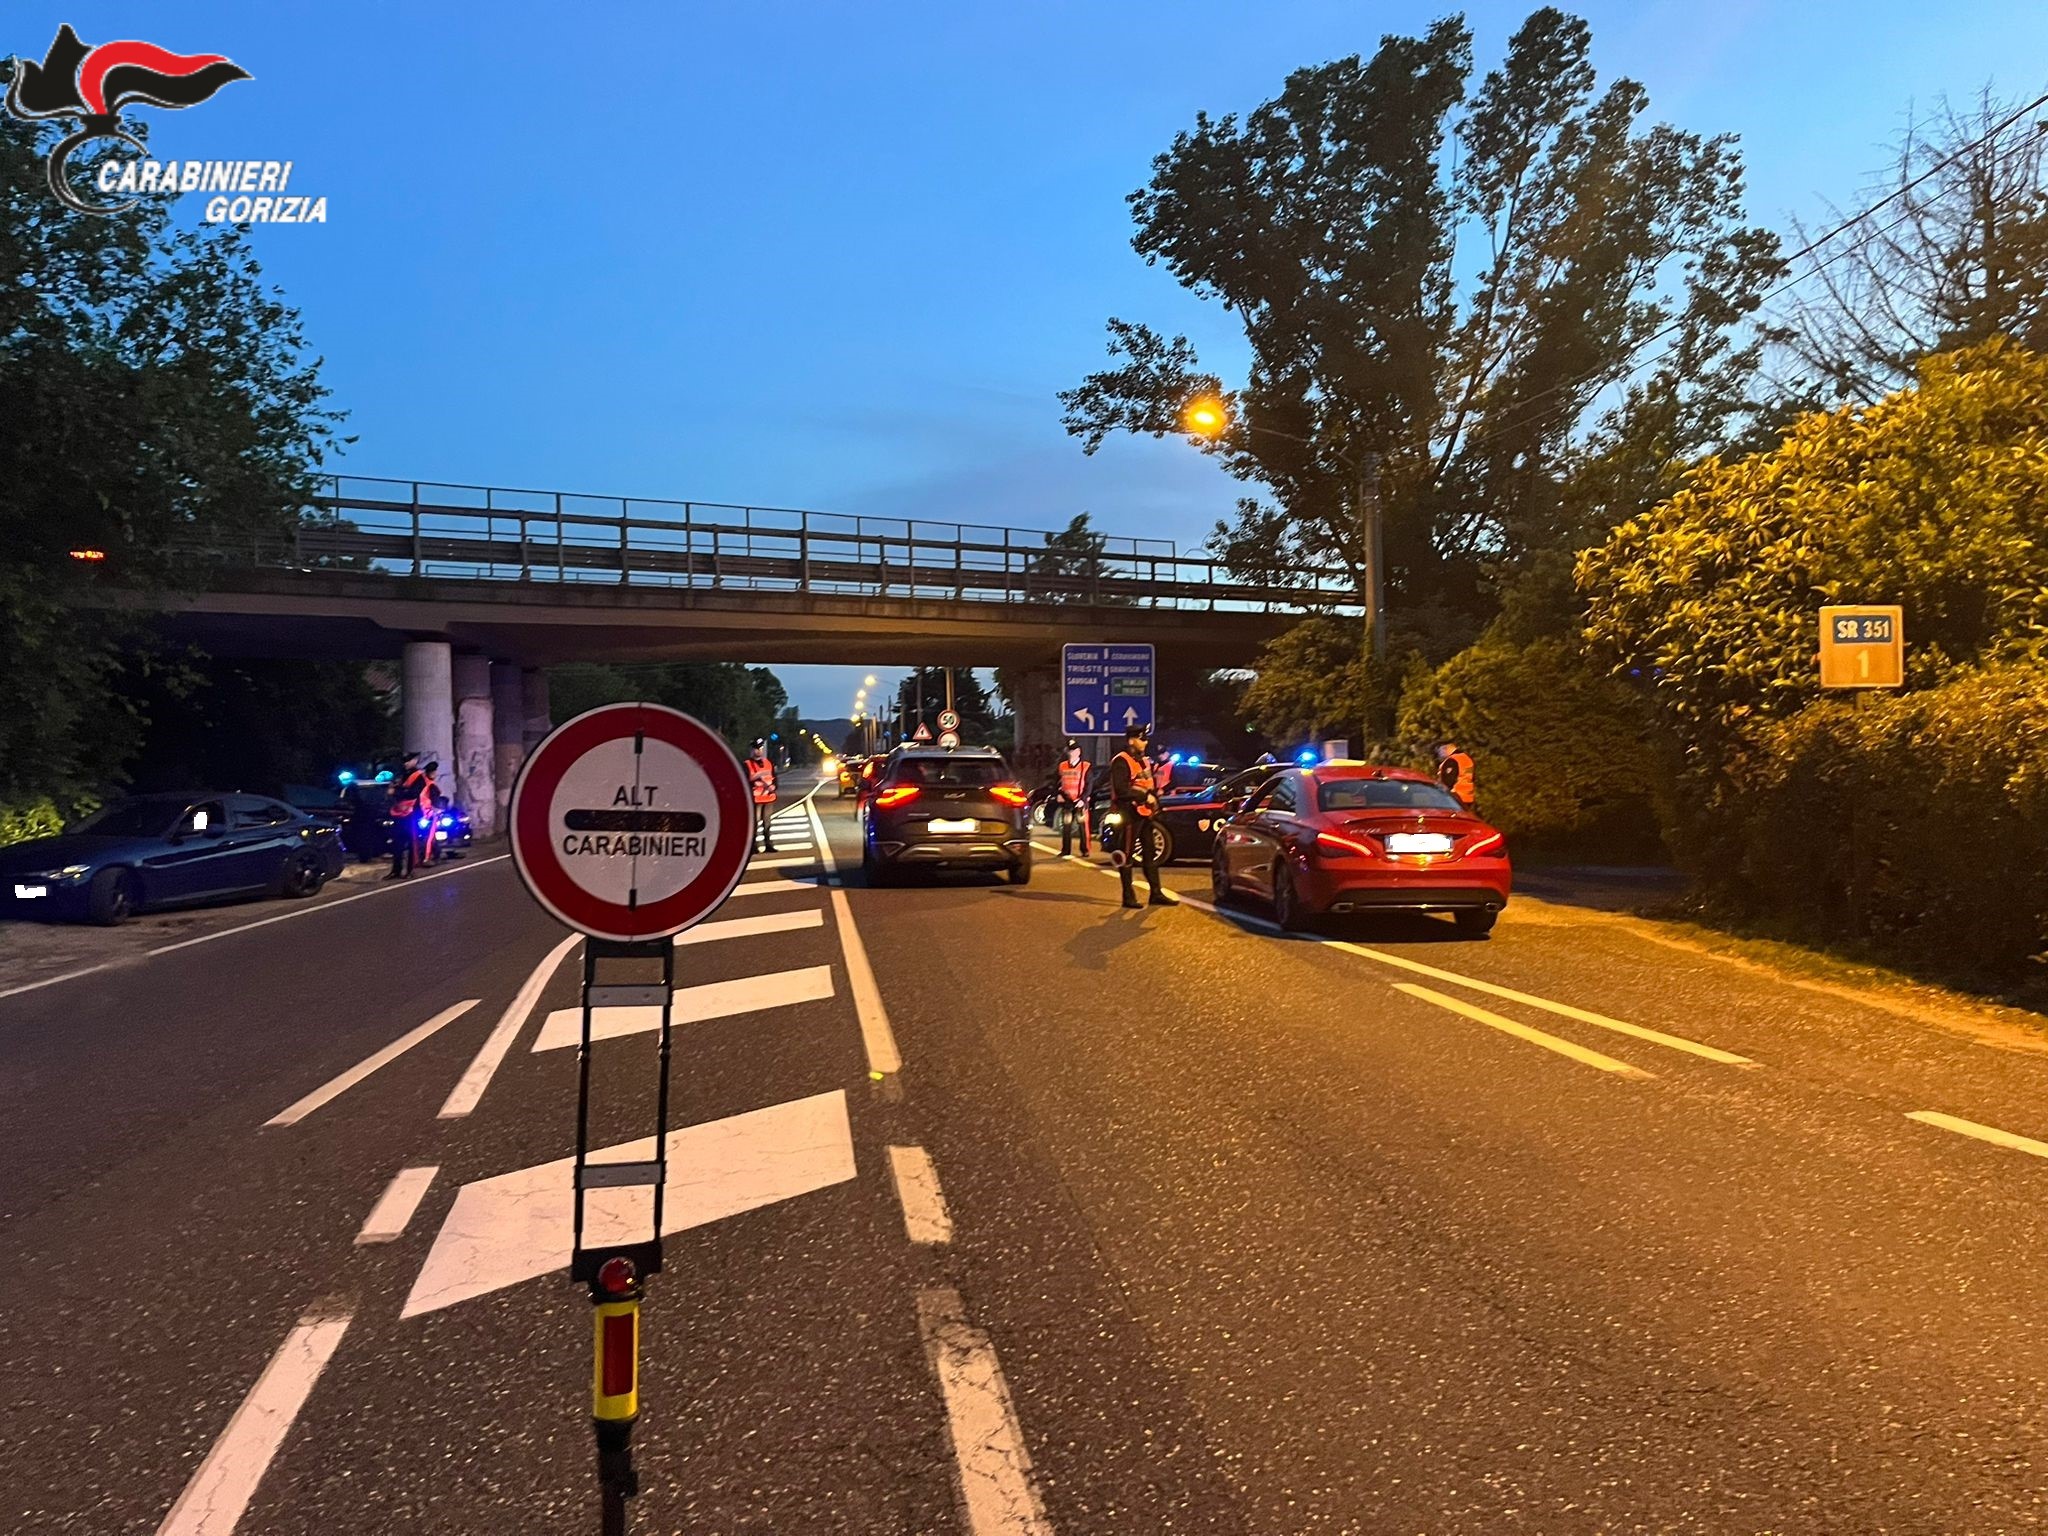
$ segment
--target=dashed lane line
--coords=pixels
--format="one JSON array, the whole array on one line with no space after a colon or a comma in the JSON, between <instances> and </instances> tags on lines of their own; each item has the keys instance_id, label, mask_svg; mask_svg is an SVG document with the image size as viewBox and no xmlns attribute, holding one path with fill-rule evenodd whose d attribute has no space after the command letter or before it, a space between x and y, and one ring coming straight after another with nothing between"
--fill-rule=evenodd
<instances>
[{"instance_id":1,"label":"dashed lane line","mask_svg":"<svg viewBox=\"0 0 2048 1536\"><path fill-rule=\"evenodd\" d=\"M294 1125L457 1019L477 1005L478 999L468 999L449 1007L286 1108L264 1123L267 1128Z\"/></svg>"},{"instance_id":2,"label":"dashed lane line","mask_svg":"<svg viewBox=\"0 0 2048 1536\"><path fill-rule=\"evenodd\" d=\"M157 1530L157 1536L230 1536L351 1322L352 1303L331 1301L310 1309L287 1336Z\"/></svg>"},{"instance_id":3,"label":"dashed lane line","mask_svg":"<svg viewBox=\"0 0 2048 1536\"><path fill-rule=\"evenodd\" d=\"M917 1309L921 1338L941 1388L955 1457L961 1508L970 1536L1051 1536L1052 1530L1036 1488L1025 1440L993 1345L987 1334L970 1323L958 1291L934 1287L918 1292Z\"/></svg>"},{"instance_id":4,"label":"dashed lane line","mask_svg":"<svg viewBox=\"0 0 2048 1536\"><path fill-rule=\"evenodd\" d=\"M555 972L567 955L582 942L581 934L572 934L558 943L527 978L438 1112L437 1119L464 1118L473 1111Z\"/></svg>"},{"instance_id":5,"label":"dashed lane line","mask_svg":"<svg viewBox=\"0 0 2048 1536\"><path fill-rule=\"evenodd\" d=\"M2048 1143L1973 1121L1936 1111L1922 1110L1907 1113L1906 1118L2004 1148L2048 1159Z\"/></svg>"},{"instance_id":6,"label":"dashed lane line","mask_svg":"<svg viewBox=\"0 0 2048 1536\"><path fill-rule=\"evenodd\" d=\"M1388 966L1541 1010L1719 1064L1745 1067L1757 1065L1752 1059L1714 1046L1474 978L1352 942L1314 934L1298 934L1291 937L1346 952ZM1173 901L1233 922L1275 934L1282 932L1278 924L1252 913L1220 908L1212 902L1181 893L1167 892ZM1116 871L1035 843L1051 855L1115 878Z\"/></svg>"},{"instance_id":7,"label":"dashed lane line","mask_svg":"<svg viewBox=\"0 0 2048 1536\"><path fill-rule=\"evenodd\" d=\"M922 1245L940 1245L950 1242L952 1235L952 1219L939 1184L934 1164L928 1152L921 1146L892 1146L886 1148L890 1169L904 1217L906 1232L911 1242Z\"/></svg>"},{"instance_id":8,"label":"dashed lane line","mask_svg":"<svg viewBox=\"0 0 2048 1536\"><path fill-rule=\"evenodd\" d=\"M355 1245L362 1246L391 1242L402 1235L438 1172L438 1166L401 1167L372 1209L355 1239Z\"/></svg>"},{"instance_id":9,"label":"dashed lane line","mask_svg":"<svg viewBox=\"0 0 2048 1536\"><path fill-rule=\"evenodd\" d=\"M826 878L845 965L871 1074L888 1076L900 1073L903 1064L897 1043L837 869L837 863L814 802L806 801L817 842L819 857Z\"/></svg>"},{"instance_id":10,"label":"dashed lane line","mask_svg":"<svg viewBox=\"0 0 2048 1536\"><path fill-rule=\"evenodd\" d=\"M1455 998L1410 983L1392 983L1395 990L1473 1020L1516 1038L1541 1047L1595 1069L1630 1078L1645 1079L1653 1076L1644 1070L1557 1036L1541 1031Z\"/></svg>"}]
</instances>

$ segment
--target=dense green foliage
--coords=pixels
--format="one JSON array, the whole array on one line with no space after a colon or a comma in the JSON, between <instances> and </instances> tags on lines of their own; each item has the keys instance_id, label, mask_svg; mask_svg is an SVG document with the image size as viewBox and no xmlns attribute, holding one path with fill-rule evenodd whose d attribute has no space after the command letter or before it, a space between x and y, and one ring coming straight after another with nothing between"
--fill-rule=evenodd
<instances>
[{"instance_id":1,"label":"dense green foliage","mask_svg":"<svg viewBox=\"0 0 2048 1536\"><path fill-rule=\"evenodd\" d=\"M1451 738L1474 756L1483 814L1511 835L1517 852L1592 853L1602 859L1654 856L1660 848L1657 788L1662 782L1647 709L1630 689L1585 667L1567 641L1552 638L1519 645L1491 639L1467 649L1437 669L1418 668L1403 696L1398 727L1402 740L1420 745Z\"/></svg>"},{"instance_id":2,"label":"dense green foliage","mask_svg":"<svg viewBox=\"0 0 2048 1536\"><path fill-rule=\"evenodd\" d=\"M402 745L392 703L371 688L359 663L280 660L210 661L198 667L194 678L173 688L147 680L129 693L149 722L127 775L137 791L202 787L239 788L270 793L283 783L330 784L337 769L392 757Z\"/></svg>"},{"instance_id":3,"label":"dense green foliage","mask_svg":"<svg viewBox=\"0 0 2048 1536\"><path fill-rule=\"evenodd\" d=\"M1589 641L1605 661L1655 677L1654 699L1702 752L1739 729L1746 719L1787 714L1815 698L1818 608L1830 602L1904 603L1910 682L1924 686L1963 666L2048 642L2048 360L2000 340L1924 362L1921 384L1869 407L1804 416L1778 448L1730 462L1710 458L1663 505L1623 525L1578 563Z\"/></svg>"},{"instance_id":4,"label":"dense green foliage","mask_svg":"<svg viewBox=\"0 0 2048 1536\"><path fill-rule=\"evenodd\" d=\"M573 664L549 669L550 704L555 718L562 721L603 704L638 700L660 704L688 713L717 729L742 754L753 741L780 730L788 701L785 687L770 669L730 663L652 663L623 665Z\"/></svg>"},{"instance_id":5,"label":"dense green foliage","mask_svg":"<svg viewBox=\"0 0 2048 1536\"><path fill-rule=\"evenodd\" d=\"M1866 701L1822 700L1760 729L1737 775L1725 779L1695 824L1712 838L1720 880L1752 910L1768 912L1807 936L1859 936L1925 970L2048 985L2048 666L2022 660L1959 673L1936 687Z\"/></svg>"},{"instance_id":6,"label":"dense green foliage","mask_svg":"<svg viewBox=\"0 0 2048 1536\"><path fill-rule=\"evenodd\" d=\"M139 676L158 689L178 678L178 659L152 660L138 625L90 601L96 585L159 586L174 581L177 545L190 535L252 532L288 525L299 513L334 425L295 314L265 285L245 235L229 228L177 231L162 200L148 199L120 218L75 214L49 196L41 160L57 130L0 118L0 548L0 805L52 801L71 806L114 781L142 738L146 716L124 685ZM69 558L75 547L105 551L98 565Z\"/></svg>"}]
</instances>

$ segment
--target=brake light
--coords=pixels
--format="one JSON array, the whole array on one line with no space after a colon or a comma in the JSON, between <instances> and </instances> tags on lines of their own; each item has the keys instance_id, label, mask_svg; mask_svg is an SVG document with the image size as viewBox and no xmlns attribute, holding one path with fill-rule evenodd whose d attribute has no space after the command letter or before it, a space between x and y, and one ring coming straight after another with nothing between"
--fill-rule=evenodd
<instances>
[{"instance_id":1,"label":"brake light","mask_svg":"<svg viewBox=\"0 0 2048 1536\"><path fill-rule=\"evenodd\" d=\"M1316 843L1318 849L1337 856L1352 856L1375 857L1377 851L1367 843L1332 832L1324 831L1317 834Z\"/></svg>"},{"instance_id":2,"label":"brake light","mask_svg":"<svg viewBox=\"0 0 2048 1536\"><path fill-rule=\"evenodd\" d=\"M917 797L921 791L918 786L900 785L882 789L874 796L877 808L888 808L905 803Z\"/></svg>"},{"instance_id":3,"label":"brake light","mask_svg":"<svg viewBox=\"0 0 2048 1536\"><path fill-rule=\"evenodd\" d=\"M1022 788L1012 785L997 785L992 787L991 794L998 800L1013 806L1022 807L1028 804L1029 797Z\"/></svg>"},{"instance_id":4,"label":"brake light","mask_svg":"<svg viewBox=\"0 0 2048 1536\"><path fill-rule=\"evenodd\" d=\"M1465 857L1483 855L1497 851L1504 852L1504 834L1496 831L1484 837L1465 850Z\"/></svg>"}]
</instances>

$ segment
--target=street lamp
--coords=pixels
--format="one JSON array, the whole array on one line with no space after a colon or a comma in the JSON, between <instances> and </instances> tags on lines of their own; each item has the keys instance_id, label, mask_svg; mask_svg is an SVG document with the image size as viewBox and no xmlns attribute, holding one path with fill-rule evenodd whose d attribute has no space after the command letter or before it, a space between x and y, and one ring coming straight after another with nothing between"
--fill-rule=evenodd
<instances>
[{"instance_id":1,"label":"street lamp","mask_svg":"<svg viewBox=\"0 0 2048 1536\"><path fill-rule=\"evenodd\" d=\"M1354 456L1326 443L1318 443L1268 426L1246 423L1245 430L1279 437L1334 455L1353 475L1352 505L1364 515L1366 535L1363 606L1372 657L1384 659L1386 651L1383 580L1384 568L1380 487L1380 453L1370 451ZM1229 407L1219 397L1203 395L1190 400L1182 412L1182 426L1191 436L1218 441L1231 425Z\"/></svg>"}]
</instances>

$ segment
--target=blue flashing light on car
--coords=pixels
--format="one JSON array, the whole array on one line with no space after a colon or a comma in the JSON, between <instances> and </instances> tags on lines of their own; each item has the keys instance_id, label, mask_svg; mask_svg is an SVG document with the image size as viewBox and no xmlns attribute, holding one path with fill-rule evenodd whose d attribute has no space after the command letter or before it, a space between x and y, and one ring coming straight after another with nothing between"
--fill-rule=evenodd
<instances>
[{"instance_id":1,"label":"blue flashing light on car","mask_svg":"<svg viewBox=\"0 0 2048 1536\"><path fill-rule=\"evenodd\" d=\"M385 783L392 782L396 776L392 770L386 769L381 771L377 774L374 782L381 783Z\"/></svg>"},{"instance_id":2,"label":"blue flashing light on car","mask_svg":"<svg viewBox=\"0 0 2048 1536\"><path fill-rule=\"evenodd\" d=\"M1303 749L1297 756L1297 762L1305 766L1312 765L1317 759L1317 755L1313 749Z\"/></svg>"},{"instance_id":3,"label":"blue flashing light on car","mask_svg":"<svg viewBox=\"0 0 2048 1536\"><path fill-rule=\"evenodd\" d=\"M352 771L344 769L339 772L337 776L338 782L345 787L355 782L356 776Z\"/></svg>"}]
</instances>

